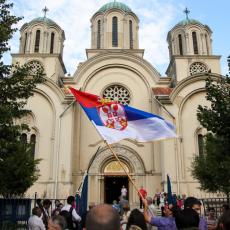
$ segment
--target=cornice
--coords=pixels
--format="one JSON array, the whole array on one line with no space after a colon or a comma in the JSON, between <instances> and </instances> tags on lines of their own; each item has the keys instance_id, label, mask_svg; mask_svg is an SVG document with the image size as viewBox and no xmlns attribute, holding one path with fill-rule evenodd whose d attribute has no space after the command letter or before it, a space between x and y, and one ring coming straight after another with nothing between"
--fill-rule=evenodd
<instances>
[{"instance_id":1,"label":"cornice","mask_svg":"<svg viewBox=\"0 0 230 230\"><path fill-rule=\"evenodd\" d=\"M73 84L78 82L85 73L86 71L87 70L99 63L105 61L109 59L115 59L120 60L116 63L111 64L107 65L104 65L98 68L93 70L94 74L99 71L106 68L117 67L121 67L132 70L133 71L137 73L138 73L138 75L142 76L138 68L134 68L130 66L126 65L123 64L122 60L127 60L132 62L140 66L146 70L157 84L160 80L161 75L157 71L151 64L144 59L130 53L122 50L118 50L114 51L109 50L109 51L104 52L101 54L96 55L90 58L79 66L77 70L74 74L74 76L72 82L70 80L70 78L67 79L63 78L63 82L68 82Z\"/></svg>"}]
</instances>

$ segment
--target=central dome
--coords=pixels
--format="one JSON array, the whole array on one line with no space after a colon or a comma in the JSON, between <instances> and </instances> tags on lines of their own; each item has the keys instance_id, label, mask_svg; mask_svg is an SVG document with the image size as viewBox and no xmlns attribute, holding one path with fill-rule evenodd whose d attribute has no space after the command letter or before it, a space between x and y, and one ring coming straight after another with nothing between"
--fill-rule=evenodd
<instances>
[{"instance_id":1,"label":"central dome","mask_svg":"<svg viewBox=\"0 0 230 230\"><path fill-rule=\"evenodd\" d=\"M127 12L132 12L131 8L129 8L126 4L119 2L113 1L115 2L111 2L104 5L97 11L100 12L106 12L108 10L113 9L117 9L124 10L122 11L129 13Z\"/></svg>"},{"instance_id":2,"label":"central dome","mask_svg":"<svg viewBox=\"0 0 230 230\"><path fill-rule=\"evenodd\" d=\"M56 23L52 20L48 18L44 17L40 17L36 18L29 22L29 24L33 24L41 22L47 25L52 26L57 26L57 23Z\"/></svg>"}]
</instances>

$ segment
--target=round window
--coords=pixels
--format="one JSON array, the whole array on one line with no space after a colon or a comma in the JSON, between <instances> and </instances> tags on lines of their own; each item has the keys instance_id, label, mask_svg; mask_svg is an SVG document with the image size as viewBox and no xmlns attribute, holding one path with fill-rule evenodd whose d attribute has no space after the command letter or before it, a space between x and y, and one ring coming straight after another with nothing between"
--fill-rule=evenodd
<instances>
[{"instance_id":1,"label":"round window","mask_svg":"<svg viewBox=\"0 0 230 230\"><path fill-rule=\"evenodd\" d=\"M103 98L104 98L115 101L119 102L120 104L127 105L129 104L131 100L130 93L126 88L120 85L111 85L104 90L103 94Z\"/></svg>"}]
</instances>

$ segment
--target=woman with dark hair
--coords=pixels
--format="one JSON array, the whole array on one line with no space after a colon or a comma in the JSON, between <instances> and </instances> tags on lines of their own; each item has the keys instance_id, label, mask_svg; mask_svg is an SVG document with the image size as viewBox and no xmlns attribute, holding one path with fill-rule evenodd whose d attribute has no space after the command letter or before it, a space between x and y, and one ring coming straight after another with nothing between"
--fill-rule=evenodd
<instances>
[{"instance_id":1,"label":"woman with dark hair","mask_svg":"<svg viewBox=\"0 0 230 230\"><path fill-rule=\"evenodd\" d=\"M127 223L126 230L130 230L131 229L135 226L136 226L142 229L143 230L147 230L147 227L143 213L141 212L137 209L133 209L131 212Z\"/></svg>"}]
</instances>

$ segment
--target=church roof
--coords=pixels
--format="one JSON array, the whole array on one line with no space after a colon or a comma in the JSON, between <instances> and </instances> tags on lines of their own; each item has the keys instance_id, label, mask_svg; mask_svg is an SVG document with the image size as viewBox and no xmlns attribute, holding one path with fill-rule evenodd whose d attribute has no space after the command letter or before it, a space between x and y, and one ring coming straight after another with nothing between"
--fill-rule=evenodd
<instances>
[{"instance_id":1,"label":"church roof","mask_svg":"<svg viewBox=\"0 0 230 230\"><path fill-rule=\"evenodd\" d=\"M164 87L153 87L152 89L155 96L166 96L170 95L170 93L174 90L172 88Z\"/></svg>"},{"instance_id":2,"label":"church roof","mask_svg":"<svg viewBox=\"0 0 230 230\"><path fill-rule=\"evenodd\" d=\"M197 20L188 18L187 18L183 20L176 24L178 25L175 26L185 26L191 24L195 24L204 25L202 23Z\"/></svg>"},{"instance_id":3,"label":"church roof","mask_svg":"<svg viewBox=\"0 0 230 230\"><path fill-rule=\"evenodd\" d=\"M98 11L98 12L103 13L101 12L106 12L107 10L114 9L118 9L123 10L123 11L128 13L133 11L131 10L130 6L129 8L126 4L120 2L114 1L109 3L108 3L102 6Z\"/></svg>"},{"instance_id":4,"label":"church roof","mask_svg":"<svg viewBox=\"0 0 230 230\"><path fill-rule=\"evenodd\" d=\"M57 23L56 23L52 20L46 17L38 17L34 19L29 22L29 24L33 24L41 22L47 24L45 25L54 26L58 26Z\"/></svg>"}]
</instances>

